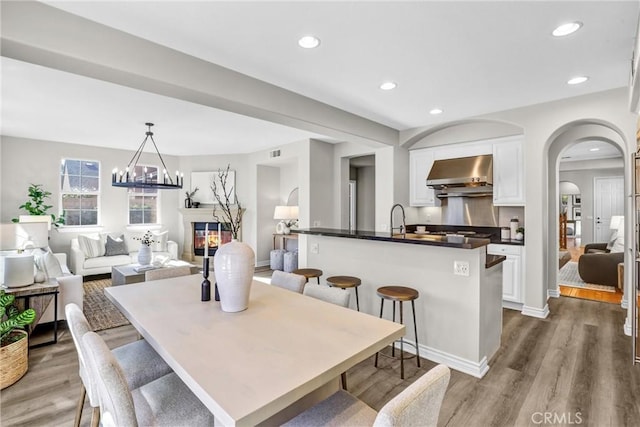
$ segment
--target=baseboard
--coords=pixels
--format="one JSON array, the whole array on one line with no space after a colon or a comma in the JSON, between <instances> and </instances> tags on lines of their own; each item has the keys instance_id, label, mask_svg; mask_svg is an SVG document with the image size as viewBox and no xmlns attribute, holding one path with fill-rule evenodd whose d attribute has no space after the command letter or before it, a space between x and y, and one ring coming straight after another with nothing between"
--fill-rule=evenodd
<instances>
[{"instance_id":1,"label":"baseboard","mask_svg":"<svg viewBox=\"0 0 640 427\"><path fill-rule=\"evenodd\" d=\"M628 306L628 301L624 296L621 301L621 308L626 309L624 310L628 309L629 305Z\"/></svg>"},{"instance_id":2,"label":"baseboard","mask_svg":"<svg viewBox=\"0 0 640 427\"><path fill-rule=\"evenodd\" d=\"M556 289L548 289L547 292L547 298L553 297L554 298L559 298L560 296L560 291L558 287L554 288Z\"/></svg>"},{"instance_id":3,"label":"baseboard","mask_svg":"<svg viewBox=\"0 0 640 427\"><path fill-rule=\"evenodd\" d=\"M262 267L269 266L270 264L270 260L265 260L261 261L257 261L255 265L257 267Z\"/></svg>"},{"instance_id":4,"label":"baseboard","mask_svg":"<svg viewBox=\"0 0 640 427\"><path fill-rule=\"evenodd\" d=\"M510 301L503 300L502 303L502 307L508 309L520 311L522 311L523 305L524 304Z\"/></svg>"},{"instance_id":5,"label":"baseboard","mask_svg":"<svg viewBox=\"0 0 640 427\"><path fill-rule=\"evenodd\" d=\"M543 319L548 317L549 313L549 309L548 304L545 304L544 308L540 309L535 307L526 306L523 306L522 313L524 315Z\"/></svg>"},{"instance_id":6,"label":"baseboard","mask_svg":"<svg viewBox=\"0 0 640 427\"><path fill-rule=\"evenodd\" d=\"M431 361L444 364L450 368L475 377L477 378L481 378L488 372L489 367L486 355L480 362L475 362L423 345L419 345L420 356ZM405 351L412 354L416 354L415 349L415 343L409 340L405 340L404 352ZM399 342L395 343L396 348L399 348Z\"/></svg>"},{"instance_id":7,"label":"baseboard","mask_svg":"<svg viewBox=\"0 0 640 427\"><path fill-rule=\"evenodd\" d=\"M630 318L628 315L625 319L625 323L623 328L625 335L630 336L632 336L632 326L630 322Z\"/></svg>"}]
</instances>

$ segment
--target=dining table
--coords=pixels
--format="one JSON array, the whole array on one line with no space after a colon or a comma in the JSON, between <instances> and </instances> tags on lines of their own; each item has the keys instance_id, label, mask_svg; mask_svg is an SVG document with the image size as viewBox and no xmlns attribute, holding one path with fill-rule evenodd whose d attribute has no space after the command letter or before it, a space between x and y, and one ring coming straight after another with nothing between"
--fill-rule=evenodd
<instances>
[{"instance_id":1,"label":"dining table","mask_svg":"<svg viewBox=\"0 0 640 427\"><path fill-rule=\"evenodd\" d=\"M187 276L105 288L105 293L143 337L172 368L179 377L214 415L218 424L227 426L272 425L284 422L338 390L340 375L404 335L404 325L319 300L256 280L252 282L248 309L234 313L224 312L216 300L201 301L202 275ZM210 277L211 283L215 283L215 277ZM321 286L309 283L305 286Z\"/></svg>"}]
</instances>

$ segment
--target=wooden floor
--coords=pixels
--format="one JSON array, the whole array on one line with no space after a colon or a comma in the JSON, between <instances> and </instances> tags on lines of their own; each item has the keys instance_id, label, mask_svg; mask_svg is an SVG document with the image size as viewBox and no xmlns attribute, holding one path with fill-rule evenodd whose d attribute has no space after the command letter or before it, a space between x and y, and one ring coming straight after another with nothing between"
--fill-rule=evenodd
<instances>
[{"instance_id":1,"label":"wooden floor","mask_svg":"<svg viewBox=\"0 0 640 427\"><path fill-rule=\"evenodd\" d=\"M549 300L551 314L547 320L523 316L518 311L504 310L502 346L490 362L490 370L482 380L454 371L441 411L439 425L467 427L541 425L542 417L563 417L564 422L547 423L543 425L640 426L640 368L631 364L631 340L622 333L625 313L618 305L562 297ZM75 350L69 332L63 328L59 344L30 351L30 369L22 380L1 392L0 426L71 426L80 383ZM377 410L435 364L424 359L422 369L417 369L413 360L406 362L406 380L399 380L399 362L382 358L378 369L374 368L372 358L347 371L349 390ZM101 332L111 347L136 339L136 332L130 325ZM90 411L86 407L81 425L89 427Z\"/></svg>"},{"instance_id":2,"label":"wooden floor","mask_svg":"<svg viewBox=\"0 0 640 427\"><path fill-rule=\"evenodd\" d=\"M623 294L621 290L616 288L615 292L609 292L590 289L572 287L559 285L560 293L563 296L606 302L613 304L621 304ZM571 261L578 262L579 258L584 252L584 246L568 244L567 250L571 255Z\"/></svg>"}]
</instances>

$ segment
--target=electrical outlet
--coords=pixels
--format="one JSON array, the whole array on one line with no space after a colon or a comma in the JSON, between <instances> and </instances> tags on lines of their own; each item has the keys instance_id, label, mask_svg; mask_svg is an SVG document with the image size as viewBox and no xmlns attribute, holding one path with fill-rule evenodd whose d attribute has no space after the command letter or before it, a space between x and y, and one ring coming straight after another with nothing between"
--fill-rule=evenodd
<instances>
[{"instance_id":1,"label":"electrical outlet","mask_svg":"<svg viewBox=\"0 0 640 427\"><path fill-rule=\"evenodd\" d=\"M319 244L317 243L313 243L311 246L311 253L315 254L319 254Z\"/></svg>"},{"instance_id":2,"label":"electrical outlet","mask_svg":"<svg viewBox=\"0 0 640 427\"><path fill-rule=\"evenodd\" d=\"M454 261L454 275L466 276L467 278L469 275L469 262L463 261Z\"/></svg>"}]
</instances>

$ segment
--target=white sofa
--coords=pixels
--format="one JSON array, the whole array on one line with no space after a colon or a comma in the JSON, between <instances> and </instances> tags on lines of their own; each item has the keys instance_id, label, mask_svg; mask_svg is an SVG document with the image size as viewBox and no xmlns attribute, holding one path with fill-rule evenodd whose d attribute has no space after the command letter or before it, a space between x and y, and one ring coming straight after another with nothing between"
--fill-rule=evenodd
<instances>
[{"instance_id":1,"label":"white sofa","mask_svg":"<svg viewBox=\"0 0 640 427\"><path fill-rule=\"evenodd\" d=\"M65 309L66 304L73 303L77 305L81 309L83 309L83 302L84 292L82 276L71 274L67 265L67 255L64 253L56 253L55 256L59 262L64 274L56 278L59 285L58 303L57 310L58 314L56 319L61 320L66 320ZM44 312L38 323L54 322L54 303L53 299Z\"/></svg>"},{"instance_id":2,"label":"white sofa","mask_svg":"<svg viewBox=\"0 0 640 427\"><path fill-rule=\"evenodd\" d=\"M71 241L69 266L73 273L83 276L111 273L112 267L137 263L137 255L141 242L135 238L143 236L144 232L126 232L122 233L104 233L88 235L94 238L99 238L106 240L107 235L117 237L124 234L128 252L129 251L128 255L101 256L89 257L81 248L78 238L73 238ZM153 257L154 260L161 258L174 260L178 258L178 244L173 241L167 240L160 244L161 249L156 244L152 245ZM164 233L157 233L154 235L158 236Z\"/></svg>"},{"instance_id":3,"label":"white sofa","mask_svg":"<svg viewBox=\"0 0 640 427\"><path fill-rule=\"evenodd\" d=\"M47 248L49 234L47 222L37 222L33 223L0 223L0 283L4 283L4 261L3 256L18 253L18 248L33 252L34 259L45 263L47 271L46 274L34 264L34 279L39 269L38 277L42 280L46 279L46 275L51 274L59 283L58 306L58 320L66 319L64 307L68 303L75 303L82 309L84 294L83 281L81 276L71 274L67 265L67 255L63 253L51 254ZM52 322L54 318L54 303L53 298L37 322L39 323Z\"/></svg>"},{"instance_id":4,"label":"white sofa","mask_svg":"<svg viewBox=\"0 0 640 427\"><path fill-rule=\"evenodd\" d=\"M64 253L57 253L53 254L60 265L60 269L63 273L55 278L59 285L58 304L57 309L58 313L57 320L66 320L64 305L70 303L76 303L82 310L83 306L84 291L82 276L71 274L67 265L67 255ZM54 322L54 299L52 299L38 320L38 324L50 322ZM16 251L4 251L0 253L0 283L3 283L3 273L2 268L4 264L3 256L16 253ZM41 276L42 280L44 280L44 276Z\"/></svg>"}]
</instances>

